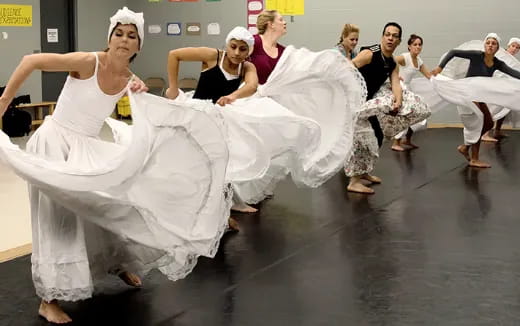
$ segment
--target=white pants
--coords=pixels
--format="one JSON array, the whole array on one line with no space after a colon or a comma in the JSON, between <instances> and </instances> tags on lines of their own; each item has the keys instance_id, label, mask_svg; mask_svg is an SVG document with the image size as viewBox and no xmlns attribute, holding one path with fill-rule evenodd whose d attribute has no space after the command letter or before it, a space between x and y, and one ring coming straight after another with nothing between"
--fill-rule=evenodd
<instances>
[{"instance_id":1,"label":"white pants","mask_svg":"<svg viewBox=\"0 0 520 326\"><path fill-rule=\"evenodd\" d=\"M484 121L484 115L475 104L473 108L465 106L457 106L457 109L464 127L464 132L463 130L464 137L464 141L465 145L471 145L477 143L480 139Z\"/></svg>"},{"instance_id":2,"label":"white pants","mask_svg":"<svg viewBox=\"0 0 520 326\"><path fill-rule=\"evenodd\" d=\"M411 128L413 132L418 132L416 131L425 130L427 127L427 121L426 119L422 121L411 126L409 127ZM402 139L406 134L408 130L405 130L401 132L394 137L396 139Z\"/></svg>"},{"instance_id":3,"label":"white pants","mask_svg":"<svg viewBox=\"0 0 520 326\"><path fill-rule=\"evenodd\" d=\"M508 115L511 111L510 109L503 107L495 105L488 105L493 121L497 121L503 118Z\"/></svg>"}]
</instances>

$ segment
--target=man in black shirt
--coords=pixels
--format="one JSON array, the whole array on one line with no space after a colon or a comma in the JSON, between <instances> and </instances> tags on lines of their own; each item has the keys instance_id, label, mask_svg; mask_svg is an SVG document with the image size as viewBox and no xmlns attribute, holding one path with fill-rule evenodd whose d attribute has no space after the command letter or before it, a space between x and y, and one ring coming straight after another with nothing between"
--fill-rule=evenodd
<instances>
[{"instance_id":1,"label":"man in black shirt","mask_svg":"<svg viewBox=\"0 0 520 326\"><path fill-rule=\"evenodd\" d=\"M387 79L390 78L394 100L393 110L396 114L402 103L402 90L399 77L399 67L396 63L393 57L394 52L401 42L402 30L401 25L391 22L386 24L383 31L381 43L367 47L363 47L361 51L351 62L357 67L364 78L367 85L367 100L372 99L375 94ZM379 146L381 146L383 138L383 134L375 116L369 119L375 131Z\"/></svg>"},{"instance_id":2,"label":"man in black shirt","mask_svg":"<svg viewBox=\"0 0 520 326\"><path fill-rule=\"evenodd\" d=\"M401 41L402 29L400 25L391 21L385 25L382 35L381 43L373 46L362 48L361 52L351 61L358 69L364 78L367 86L367 100L372 99L376 93L389 77L394 97L393 108L392 113L396 115L402 104L402 90L399 77L399 69L393 57L393 53ZM377 150L377 146L381 146L384 136L377 117L375 115L368 118L377 140L377 145L371 146L370 139L358 140L357 143L365 142L362 147L354 150L353 156L346 165L345 172L351 179L347 188L350 191L370 194L375 192L373 189L366 186L361 183L362 179L370 181L372 183L381 183L381 179L370 174L378 155ZM365 157L355 157L360 155Z\"/></svg>"}]
</instances>

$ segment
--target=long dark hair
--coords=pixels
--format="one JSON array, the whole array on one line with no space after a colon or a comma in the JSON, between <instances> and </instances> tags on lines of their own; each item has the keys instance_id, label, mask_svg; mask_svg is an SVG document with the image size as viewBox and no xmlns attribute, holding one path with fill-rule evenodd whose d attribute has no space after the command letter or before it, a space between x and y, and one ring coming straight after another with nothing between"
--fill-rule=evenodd
<instances>
[{"instance_id":1,"label":"long dark hair","mask_svg":"<svg viewBox=\"0 0 520 326\"><path fill-rule=\"evenodd\" d=\"M408 41L408 45L410 45L414 42L416 41L414 40L420 39L421 41L421 45L423 45L424 44L423 39L421 36L415 34L411 34Z\"/></svg>"}]
</instances>

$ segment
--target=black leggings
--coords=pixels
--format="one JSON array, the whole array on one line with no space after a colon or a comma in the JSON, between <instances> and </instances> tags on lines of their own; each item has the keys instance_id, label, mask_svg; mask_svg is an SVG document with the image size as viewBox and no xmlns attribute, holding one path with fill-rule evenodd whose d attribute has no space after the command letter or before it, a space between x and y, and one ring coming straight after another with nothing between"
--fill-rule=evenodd
<instances>
[{"instance_id":1,"label":"black leggings","mask_svg":"<svg viewBox=\"0 0 520 326\"><path fill-rule=\"evenodd\" d=\"M375 116L370 116L368 119L374 132L378 142L378 146L381 147L383 142L384 136L382 129L379 122L377 118L377 116L373 115Z\"/></svg>"}]
</instances>

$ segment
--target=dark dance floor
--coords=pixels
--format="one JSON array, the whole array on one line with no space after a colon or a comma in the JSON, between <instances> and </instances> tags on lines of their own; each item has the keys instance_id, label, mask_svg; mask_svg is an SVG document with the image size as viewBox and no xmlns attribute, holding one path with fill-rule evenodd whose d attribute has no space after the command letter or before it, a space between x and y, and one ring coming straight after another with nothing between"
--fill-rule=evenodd
<instances>
[{"instance_id":1,"label":"dark dance floor","mask_svg":"<svg viewBox=\"0 0 520 326\"><path fill-rule=\"evenodd\" d=\"M520 132L507 132L511 136L498 145L484 144L480 155L494 166L490 169L470 169L455 149L463 137L461 129L436 129L417 134L416 140L421 149L408 153L396 153L389 150L386 143L376 171L385 183L375 187L376 195L368 196L346 193L346 178L340 173L319 189L298 189L289 180L279 185L273 199L264 202L258 215L237 215L242 232L225 236L216 259L201 259L194 272L185 280L170 282L157 272L146 277L142 290L131 290L115 278L108 277L92 299L77 303L68 303L63 306L75 321L72 325L245 325L266 326L287 325L520 325ZM38 303L31 282L29 256L0 264L0 325L46 325L36 314Z\"/></svg>"}]
</instances>

